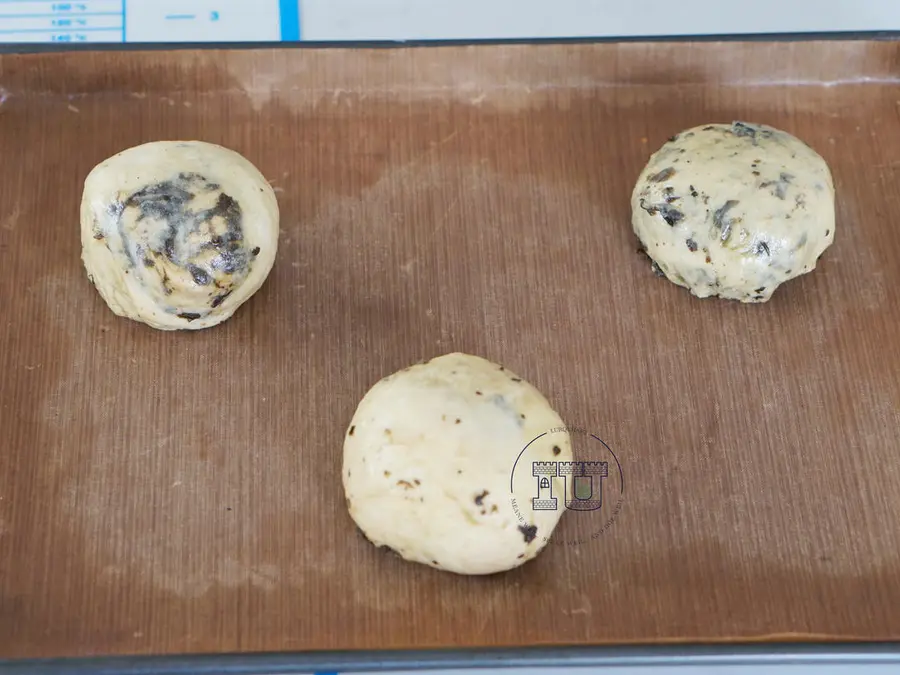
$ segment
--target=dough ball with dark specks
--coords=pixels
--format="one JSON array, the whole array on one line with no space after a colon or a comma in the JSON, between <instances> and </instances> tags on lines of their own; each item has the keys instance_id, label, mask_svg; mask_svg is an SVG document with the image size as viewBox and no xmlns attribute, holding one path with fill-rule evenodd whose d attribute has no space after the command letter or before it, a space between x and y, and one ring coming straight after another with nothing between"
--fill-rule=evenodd
<instances>
[{"instance_id":1,"label":"dough ball with dark specks","mask_svg":"<svg viewBox=\"0 0 900 675\"><path fill-rule=\"evenodd\" d=\"M159 330L205 329L225 321L262 286L273 267L278 243L279 211L274 191L256 167L235 151L200 141L159 141L127 149L96 166L86 177L81 207L82 258L88 277L111 310L117 315L139 321Z\"/></svg>"},{"instance_id":2,"label":"dough ball with dark specks","mask_svg":"<svg viewBox=\"0 0 900 675\"><path fill-rule=\"evenodd\" d=\"M640 243L652 261L654 271L701 298L715 296L747 303L767 302L777 288L785 282L814 270L820 256L833 242L835 230L835 192L831 172L823 158L802 141L788 133L765 125L738 122L699 126L680 133L653 154L638 180L632 195L632 224Z\"/></svg>"},{"instance_id":3,"label":"dough ball with dark specks","mask_svg":"<svg viewBox=\"0 0 900 675\"><path fill-rule=\"evenodd\" d=\"M363 398L347 428L344 444L342 478L350 515L367 539L378 546L390 548L404 559L458 574L485 575L512 569L536 557L547 544L564 511L572 487L561 477L551 478L558 507L534 510L532 499L537 496L537 479L533 472L534 462L572 461L571 441L561 419L539 391L508 369L479 357L454 352L405 369L377 382Z\"/></svg>"}]
</instances>

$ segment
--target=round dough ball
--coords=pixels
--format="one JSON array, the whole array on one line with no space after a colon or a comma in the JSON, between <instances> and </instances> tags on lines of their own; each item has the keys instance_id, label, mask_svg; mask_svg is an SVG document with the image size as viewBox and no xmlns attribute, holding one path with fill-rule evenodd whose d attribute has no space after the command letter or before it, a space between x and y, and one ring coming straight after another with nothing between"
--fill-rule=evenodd
<instances>
[{"instance_id":1,"label":"round dough ball","mask_svg":"<svg viewBox=\"0 0 900 675\"><path fill-rule=\"evenodd\" d=\"M652 156L640 177L632 195L633 228L659 274L701 298L716 296L748 303L767 302L780 284L813 270L819 257L833 241L835 228L835 192L831 173L823 158L803 142L788 133L767 126L736 122L730 125L714 124L693 128L674 137Z\"/></svg>"},{"instance_id":2,"label":"round dough ball","mask_svg":"<svg viewBox=\"0 0 900 675\"><path fill-rule=\"evenodd\" d=\"M274 192L261 173L244 156L220 146L196 141L159 141L130 148L97 165L86 178L81 208L82 259L89 278L111 310L117 315L145 323L159 330L198 329L210 327L225 321L262 286L275 262L279 227L279 211Z\"/></svg>"},{"instance_id":3,"label":"round dough ball","mask_svg":"<svg viewBox=\"0 0 900 675\"><path fill-rule=\"evenodd\" d=\"M360 402L345 436L342 477L350 515L367 538L376 545L391 548L404 559L459 574L484 575L512 569L536 557L547 544L565 509L563 496L571 497L571 489L561 477L553 478L553 492L560 504L556 510L533 510L531 501L538 491L532 461L572 461L571 441L559 416L540 392L507 369L476 356L453 353L405 369L376 383Z\"/></svg>"}]
</instances>

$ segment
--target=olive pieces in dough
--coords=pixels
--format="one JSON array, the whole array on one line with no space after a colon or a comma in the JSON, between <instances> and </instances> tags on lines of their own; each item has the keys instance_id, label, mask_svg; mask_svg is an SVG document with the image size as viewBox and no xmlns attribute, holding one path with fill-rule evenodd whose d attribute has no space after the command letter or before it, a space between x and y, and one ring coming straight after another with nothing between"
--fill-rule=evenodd
<instances>
[{"instance_id":1,"label":"olive pieces in dough","mask_svg":"<svg viewBox=\"0 0 900 675\"><path fill-rule=\"evenodd\" d=\"M279 211L274 192L261 173L244 156L220 146L199 141L150 143L128 149L97 165L86 178L81 208L82 259L88 276L110 309L116 314L162 330L209 328L226 320L262 286L274 264L279 230Z\"/></svg>"},{"instance_id":2,"label":"olive pieces in dough","mask_svg":"<svg viewBox=\"0 0 900 675\"><path fill-rule=\"evenodd\" d=\"M730 125L714 124L692 128L673 137L650 158L632 194L633 229L658 273L701 298L715 296L750 303L766 302L781 283L814 270L818 259L833 241L835 229L835 192L831 173L823 158L798 138L768 126L736 122Z\"/></svg>"},{"instance_id":3,"label":"olive pieces in dough","mask_svg":"<svg viewBox=\"0 0 900 675\"><path fill-rule=\"evenodd\" d=\"M561 419L538 390L504 367L475 356L453 353L413 366L382 379L371 388L360 403L347 429L344 443L342 477L350 515L367 539L379 547L388 547L407 560L458 574L483 575L510 570L536 557L547 544L565 509L564 499L571 498L571 488L562 477L553 478L552 492L559 504L554 510L534 510L532 500L537 494L534 462L572 461L571 441Z\"/></svg>"}]
</instances>

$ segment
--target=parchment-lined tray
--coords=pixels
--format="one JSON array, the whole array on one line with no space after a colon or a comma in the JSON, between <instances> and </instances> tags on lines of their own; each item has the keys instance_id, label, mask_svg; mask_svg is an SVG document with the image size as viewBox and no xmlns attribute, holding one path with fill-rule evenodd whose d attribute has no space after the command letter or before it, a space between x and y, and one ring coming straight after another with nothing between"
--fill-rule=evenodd
<instances>
[{"instance_id":1,"label":"parchment-lined tray","mask_svg":"<svg viewBox=\"0 0 900 675\"><path fill-rule=\"evenodd\" d=\"M897 166L900 46L892 42L438 46L424 49L122 52L0 56L0 294L4 317L0 322L0 657L731 640L900 638L900 468L900 336ZM458 349L499 361L540 387L567 421L602 438L616 454L626 481L621 507L613 519L568 513L558 535L584 544L552 546L535 562L507 575L465 579L404 563L364 542L345 511L339 471L342 436L359 398L379 378L413 362ZM283 231L278 261L266 286L229 323L200 333L164 334L112 316L86 279L79 259L78 206L83 178L96 163L123 148L151 140L188 138L219 142L248 156L279 190ZM696 124L735 119L771 124L801 136L830 162L839 196L836 241L815 272L784 287L763 307L697 299L652 274L630 231L629 195L643 162L669 135Z\"/></svg>"}]
</instances>

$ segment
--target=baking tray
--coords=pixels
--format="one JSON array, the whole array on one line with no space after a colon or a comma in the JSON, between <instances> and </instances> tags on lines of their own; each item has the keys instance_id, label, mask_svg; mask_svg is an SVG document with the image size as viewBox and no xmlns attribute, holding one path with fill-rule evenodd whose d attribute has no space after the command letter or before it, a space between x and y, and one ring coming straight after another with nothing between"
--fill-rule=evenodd
<instances>
[{"instance_id":1,"label":"baking tray","mask_svg":"<svg viewBox=\"0 0 900 675\"><path fill-rule=\"evenodd\" d=\"M4 315L0 355L0 658L559 646L686 643L892 641L900 637L900 472L895 461L900 427L900 334L896 164L899 44L891 41L709 42L698 43L590 43L378 49L285 49L9 54L0 55L0 285ZM555 542L534 562L500 577L464 578L405 563L365 543L345 511L339 473L342 438L357 402L375 380L411 363L451 351L473 352L504 364L541 388L569 425L586 430L575 452L602 453L586 436L601 438L621 468L615 513L566 515ZM96 163L131 144L180 137L218 142L245 154L273 182L283 211L279 259L265 287L229 323L198 333L162 334L111 315L88 282L79 261L78 206L83 178ZM838 195L836 240L814 273L792 282L763 307L696 298L652 274L630 231L629 196L643 162L669 135L696 124L735 119L773 124L803 137L831 163Z\"/></svg>"}]
</instances>

